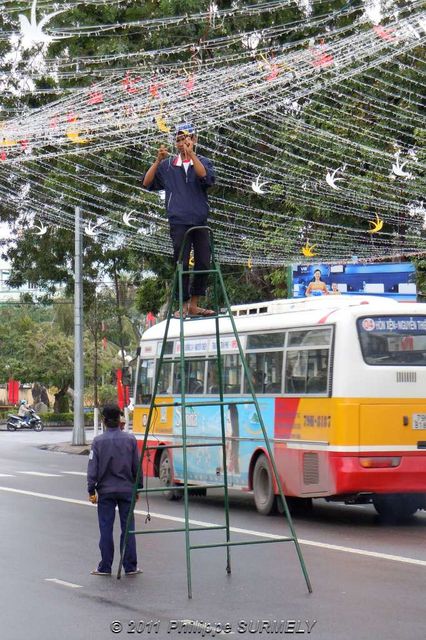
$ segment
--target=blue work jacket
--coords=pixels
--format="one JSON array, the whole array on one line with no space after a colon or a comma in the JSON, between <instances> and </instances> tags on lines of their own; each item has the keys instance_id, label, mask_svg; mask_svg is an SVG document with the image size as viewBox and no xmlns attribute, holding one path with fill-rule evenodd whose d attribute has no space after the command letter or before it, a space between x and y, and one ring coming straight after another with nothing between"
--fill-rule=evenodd
<instances>
[{"instance_id":1,"label":"blue work jacket","mask_svg":"<svg viewBox=\"0 0 426 640\"><path fill-rule=\"evenodd\" d=\"M89 495L93 495L96 490L99 494L114 493L131 493L136 479L139 461L136 437L118 428L109 428L102 434L94 438L89 456L87 473L88 491ZM142 488L142 473L139 485Z\"/></svg>"},{"instance_id":2,"label":"blue work jacket","mask_svg":"<svg viewBox=\"0 0 426 640\"><path fill-rule=\"evenodd\" d=\"M203 178L197 177L192 163L188 168L187 173L180 162L180 155L167 158L160 163L157 169L154 180L147 189L151 191L165 190L165 202L167 215L171 224L202 225L206 223L209 211L209 207L207 195L207 189L215 183L215 176L213 164L203 156L197 155L207 172Z\"/></svg>"}]
</instances>

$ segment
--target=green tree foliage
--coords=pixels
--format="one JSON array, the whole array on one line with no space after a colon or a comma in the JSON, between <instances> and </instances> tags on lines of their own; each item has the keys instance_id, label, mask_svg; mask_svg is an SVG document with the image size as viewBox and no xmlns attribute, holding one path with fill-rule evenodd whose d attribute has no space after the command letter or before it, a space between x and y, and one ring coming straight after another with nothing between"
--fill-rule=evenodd
<instances>
[{"instance_id":1,"label":"green tree foliage","mask_svg":"<svg viewBox=\"0 0 426 640\"><path fill-rule=\"evenodd\" d=\"M247 130L242 120L237 131L227 127L209 132L201 142L212 151L212 161L219 163L224 152L221 136L233 136L234 146L227 155L227 164L238 174L242 151L250 150L265 174L278 168L284 175L272 185L270 201L238 191L226 175L211 194L227 199L229 223L233 221L232 203L267 209L288 218L287 228L278 230L273 226L272 216L247 214L247 226L256 225L264 234L264 243L258 242L257 250L267 255L273 245L299 253L307 234L297 218L349 226L355 221L334 209L333 195L322 188L317 188L314 204L301 205L291 193L291 181L303 175L309 183L317 185L320 159L318 149L326 145L331 163L336 167L344 163L345 140L364 146L358 161L359 171L353 178L352 188L365 198L359 212L381 215L381 211L371 206L368 199L380 197L392 202L392 184L383 180L375 169L376 156L371 149L371 131L378 131L378 151L392 152L396 143L404 147L424 145L424 129L414 127L405 109L417 110L420 119L422 105L414 106L409 100L410 90L418 86L423 54L416 52L418 61L405 81L405 90L396 95L384 95L379 84L381 69L375 69L343 83L340 90L318 90L315 103L302 99L303 119L278 108L272 123L258 116L258 126ZM210 40L228 35L261 30L274 25L295 25L304 18L303 3L292 3L264 13L223 17L206 16L199 20L186 20L168 27L161 25L149 29L137 25L89 36L81 35L51 43L48 59L60 59L63 55L85 57L76 77L61 77L59 83L61 90L87 86L119 70L123 75L139 65L139 58L110 61L106 64L95 62L95 57L162 49L194 42L194 50L171 54L165 59L143 62L145 77L161 75L161 65L185 60L189 71L209 62L219 63L224 50L205 45ZM92 240L84 236L85 309L88 314L96 301L98 284L105 280L114 281L114 274L118 272L120 281L127 279L138 287L135 306L120 301L117 324L110 316L108 324L114 343L129 347L137 337L138 313L157 312L167 297L173 272L170 259L136 251L130 246L115 246L113 242ZM73 279L74 239L72 231L51 228L46 235L35 240L28 234L22 234L15 243L2 249L12 264L11 284L18 286L26 281L43 288L51 295L57 282L63 284L67 295L72 295ZM149 0L143 3L97 4L74 5L54 19L51 26L60 27L113 24L209 11L211 3L194 0ZM61 190L60 210L72 216L80 192L95 199L100 186L89 181L93 167L89 154L78 157L78 168L66 158L51 159L43 175L32 176L40 200ZM302 31L292 27L268 41L271 56L282 46L303 38L314 38L328 30L351 27L359 28L357 21L364 9L362 0L330 0L313 4L311 19ZM248 265L223 269L232 302L248 302L287 294L285 269L262 269ZM153 158L135 143L134 147L107 149L102 158L106 181L114 161L120 168L121 175L141 175ZM55 99L56 82L48 76L35 80L37 87L47 93L17 95L6 90L1 105L12 113L39 106ZM118 201L131 209L148 205L136 201L130 180L120 183L120 193L111 187L103 197L113 210ZM33 50L24 54L12 80L29 74ZM14 224L16 211L3 201L0 205L0 219ZM398 139L386 134L392 127L395 106L400 114ZM5 11L0 18L0 27L11 31L10 17ZM222 11L239 5L234 0L225 0L217 5ZM409 197L411 185L409 181L401 183L399 195ZM28 12L29 2L16 0L16 11ZM288 156L292 156L293 178L286 175L285 168ZM225 53L241 51L241 42L235 42ZM7 51L8 43L4 38L0 43L0 56ZM21 175L22 187L33 167L28 162L28 172ZM241 244L250 252L250 241L241 236ZM70 330L63 317L63 327L67 336ZM404 60L399 60L394 70L397 74ZM328 14L317 27L314 21ZM367 83L370 88L366 97L363 92ZM297 160L302 145L305 153ZM315 80L321 82L321 71ZM255 7L256 2L243 3ZM9 61L6 72L13 67Z\"/></svg>"}]
</instances>

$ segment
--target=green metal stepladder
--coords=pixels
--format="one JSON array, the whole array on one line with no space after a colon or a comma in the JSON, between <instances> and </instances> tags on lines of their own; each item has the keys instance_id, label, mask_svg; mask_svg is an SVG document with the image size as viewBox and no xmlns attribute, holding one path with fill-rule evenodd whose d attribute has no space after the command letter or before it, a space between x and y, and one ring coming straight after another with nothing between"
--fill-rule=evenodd
<instances>
[{"instance_id":1,"label":"green metal stepladder","mask_svg":"<svg viewBox=\"0 0 426 640\"><path fill-rule=\"evenodd\" d=\"M154 385L145 430L137 476L133 489L132 498L117 575L118 580L121 576L123 557L129 535L181 532L185 534L188 598L192 598L191 571L191 551L197 549L206 549L216 547L226 547L226 573L231 574L230 546L283 542L292 542L295 546L298 558L309 593L313 592L311 584L286 500L272 450L266 430L230 305L219 264L216 259L214 247L213 235L209 227L192 227L185 235L175 274L167 312L165 330L155 375ZM272 539L251 541L231 541L230 528L225 423L225 406L253 404L262 433L273 473L283 505L283 512L288 524L290 535ZM138 494L145 492L158 492L171 490L168 486L143 489L138 489L144 458L149 451L158 449L147 445L149 432L153 423L154 411L161 407L181 407L181 445L167 445L167 449L182 448L183 476L183 484L174 486L173 490L182 491L184 500L184 527L169 529L153 529L137 530L130 527ZM199 321L199 317L183 317L183 275L207 273L213 277L213 294L215 315L208 317L215 320L216 348L216 362L219 399L186 400L185 339L184 326L187 321ZM223 525L190 527L189 514L189 498L187 453L189 448L210 446L221 448L223 465L223 484L215 484L197 485L196 489L222 488L224 492L224 501L225 521ZM228 317L238 346L239 354L250 392L251 399L233 400L225 400L220 341L220 320ZM173 304L177 290L179 299L180 339L180 357L166 360L180 366L180 400L156 403L157 394L169 331L170 322L173 316ZM187 408L218 406L220 410L220 442L187 442ZM182 256L190 231L203 229L209 234L211 251L211 268L207 271L184 270ZM190 533L196 531L211 531L219 529L225 531L225 541L205 544L191 544ZM219 292L224 300L224 313L219 309Z\"/></svg>"}]
</instances>

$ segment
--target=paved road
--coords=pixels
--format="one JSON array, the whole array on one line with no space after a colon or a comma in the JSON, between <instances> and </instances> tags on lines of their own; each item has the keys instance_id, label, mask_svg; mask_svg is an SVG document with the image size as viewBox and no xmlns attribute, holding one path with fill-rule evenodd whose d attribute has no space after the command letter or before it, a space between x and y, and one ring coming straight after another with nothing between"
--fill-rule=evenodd
<instances>
[{"instance_id":1,"label":"paved road","mask_svg":"<svg viewBox=\"0 0 426 640\"><path fill-rule=\"evenodd\" d=\"M314 590L309 596L292 542L232 548L232 576L225 575L225 549L193 551L192 558L193 600L187 599L184 542L182 533L138 537L138 549L143 575L121 579L89 576L98 561L96 508L86 502L85 471L88 457L40 450L36 444L64 441L64 433L0 432L0 528L2 543L0 558L0 637L4 640L102 640L117 637L198 638L207 637L231 638L308 637L318 640L413 640L425 638L424 591L426 568L426 513L422 512L408 524L397 526L381 525L372 508L318 504L311 515L295 518L295 524ZM231 501L231 524L236 530L232 539L259 540L288 532L283 517L265 518L256 513L250 497L233 494ZM168 503L161 496L150 496L151 528L176 527L183 514L182 503ZM190 518L199 523L221 523L224 518L219 495L191 500ZM148 502L143 497L137 507L137 527L144 527ZM193 534L202 542L215 541L224 535L218 531ZM210 623L212 627L181 626L184 619ZM111 623L123 626L120 634L111 632Z\"/></svg>"}]
</instances>

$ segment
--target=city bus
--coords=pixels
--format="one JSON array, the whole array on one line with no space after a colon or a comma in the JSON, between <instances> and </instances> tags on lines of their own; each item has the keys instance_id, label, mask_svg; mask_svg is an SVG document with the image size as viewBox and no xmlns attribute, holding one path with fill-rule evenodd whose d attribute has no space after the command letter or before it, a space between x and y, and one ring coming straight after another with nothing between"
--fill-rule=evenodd
<instances>
[{"instance_id":1,"label":"city bus","mask_svg":"<svg viewBox=\"0 0 426 640\"><path fill-rule=\"evenodd\" d=\"M396 519L407 518L426 505L426 304L398 302L387 298L370 296L325 296L232 306L232 312L285 494L293 504L311 504L313 498L356 504L372 503L379 515ZM219 318L224 397L226 413L226 448L228 487L252 493L257 510L266 515L282 507L258 418L253 404L229 317ZM146 475L158 477L169 489L166 494L167 499L178 499L182 492L172 488L183 483L182 449L168 447L181 444L181 406L161 406L154 409L148 440L149 449L143 463ZM185 367L187 401L218 399L215 319L201 318L184 321ZM161 322L143 333L135 374L133 431L142 444L166 322ZM180 353L180 321L171 319L156 400L159 405L180 401L180 369L176 360ZM220 447L191 447L187 450L188 480L192 492L197 493L197 485L223 484L223 461ZM219 406L201 406L186 409L187 443L220 442L221 432Z\"/></svg>"}]
</instances>

